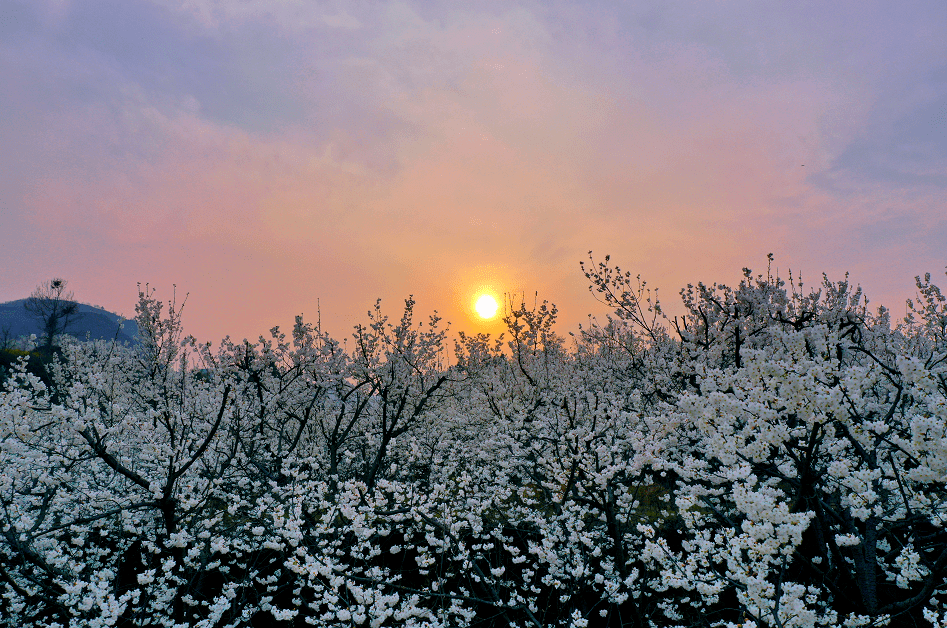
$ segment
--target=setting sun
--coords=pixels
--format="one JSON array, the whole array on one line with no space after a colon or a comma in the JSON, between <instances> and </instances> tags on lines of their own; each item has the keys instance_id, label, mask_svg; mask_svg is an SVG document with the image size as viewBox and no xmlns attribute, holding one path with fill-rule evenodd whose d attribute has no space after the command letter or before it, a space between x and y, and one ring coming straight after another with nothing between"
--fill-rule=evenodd
<instances>
[{"instance_id":1,"label":"setting sun","mask_svg":"<svg viewBox=\"0 0 947 628\"><path fill-rule=\"evenodd\" d=\"M496 315L498 308L498 304L495 298L488 294L484 294L476 300L475 309L479 316L484 319L491 319Z\"/></svg>"}]
</instances>

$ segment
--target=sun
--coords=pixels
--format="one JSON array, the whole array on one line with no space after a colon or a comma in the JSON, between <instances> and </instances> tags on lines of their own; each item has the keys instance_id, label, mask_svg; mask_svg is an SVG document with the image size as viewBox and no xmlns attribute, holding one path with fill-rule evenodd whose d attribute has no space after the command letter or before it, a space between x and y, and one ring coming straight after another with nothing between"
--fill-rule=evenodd
<instances>
[{"instance_id":1,"label":"sun","mask_svg":"<svg viewBox=\"0 0 947 628\"><path fill-rule=\"evenodd\" d=\"M498 304L495 298L488 294L482 294L477 300L474 308L479 316L484 319L492 319L496 315L498 308Z\"/></svg>"}]
</instances>

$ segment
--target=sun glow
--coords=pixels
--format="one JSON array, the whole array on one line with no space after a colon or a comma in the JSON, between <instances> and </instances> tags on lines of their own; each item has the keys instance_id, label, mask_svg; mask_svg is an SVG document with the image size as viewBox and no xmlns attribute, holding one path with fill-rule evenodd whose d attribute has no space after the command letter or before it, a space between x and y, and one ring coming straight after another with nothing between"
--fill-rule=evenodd
<instances>
[{"instance_id":1,"label":"sun glow","mask_svg":"<svg viewBox=\"0 0 947 628\"><path fill-rule=\"evenodd\" d=\"M495 298L488 294L482 294L477 300L474 308L479 316L484 319L491 319L495 317L498 309L498 304Z\"/></svg>"}]
</instances>

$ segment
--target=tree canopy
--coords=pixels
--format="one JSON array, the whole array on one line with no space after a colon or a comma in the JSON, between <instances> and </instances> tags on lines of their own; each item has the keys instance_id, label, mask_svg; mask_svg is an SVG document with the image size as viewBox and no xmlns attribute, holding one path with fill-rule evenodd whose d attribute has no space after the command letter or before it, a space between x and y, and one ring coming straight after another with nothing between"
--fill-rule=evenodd
<instances>
[{"instance_id":1,"label":"tree canopy","mask_svg":"<svg viewBox=\"0 0 947 628\"><path fill-rule=\"evenodd\" d=\"M378 303L345 345L299 317L290 333L275 329L257 342L224 340L216 351L183 334L181 308L140 289L137 311L140 345L65 340L47 386L20 364L0 393L0 616L9 626L722 626L813 627L818 626L947 625L947 303L929 275L916 278L917 296L898 322L883 308L872 311L859 287L826 278L816 288L746 269L738 287L698 284L681 290L685 315L669 320L646 283L610 263L590 260L584 269L593 293L612 307L614 315L566 337L555 333L556 308L548 303L510 311L504 337L459 334L447 364L448 337L439 317L416 321L414 299L392 320Z\"/></svg>"},{"instance_id":2,"label":"tree canopy","mask_svg":"<svg viewBox=\"0 0 947 628\"><path fill-rule=\"evenodd\" d=\"M24 305L25 310L36 318L40 323L43 330L42 342L47 351L51 350L56 338L65 332L78 310L78 304L74 299L73 293L67 290L67 282L60 278L53 278L37 287L26 301Z\"/></svg>"}]
</instances>

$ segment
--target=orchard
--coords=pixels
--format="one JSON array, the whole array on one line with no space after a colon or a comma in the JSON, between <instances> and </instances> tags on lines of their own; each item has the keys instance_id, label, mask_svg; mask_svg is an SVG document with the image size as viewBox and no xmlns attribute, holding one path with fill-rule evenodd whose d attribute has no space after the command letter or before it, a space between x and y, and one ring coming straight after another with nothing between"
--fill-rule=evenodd
<instances>
[{"instance_id":1,"label":"orchard","mask_svg":"<svg viewBox=\"0 0 947 628\"><path fill-rule=\"evenodd\" d=\"M583 267L593 292L614 311L607 320L563 337L554 331L557 309L548 303L509 312L503 337L459 334L452 347L440 318L417 321L410 297L399 317L390 320L378 303L345 344L299 317L290 333L276 329L256 343L223 341L216 350L184 334L180 307L143 287L136 307L140 344L66 340L42 381L21 360L0 391L0 622L7 626L50 627L457 626L704 626L794 628L825 626L947 626L947 301L929 275L916 280L917 295L900 321L883 308L871 311L860 288L826 278L817 288L748 269L737 287L698 284L681 291L685 315L669 319L646 284L610 263L591 260Z\"/></svg>"}]
</instances>

